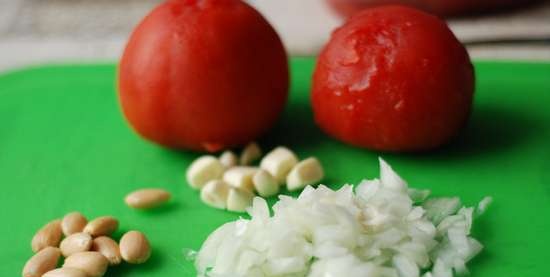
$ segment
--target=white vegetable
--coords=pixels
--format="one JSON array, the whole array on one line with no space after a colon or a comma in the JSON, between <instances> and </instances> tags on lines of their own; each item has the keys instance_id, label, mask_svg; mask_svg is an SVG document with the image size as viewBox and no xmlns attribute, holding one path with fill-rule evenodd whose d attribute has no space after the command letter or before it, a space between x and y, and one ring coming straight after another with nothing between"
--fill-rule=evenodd
<instances>
[{"instance_id":1,"label":"white vegetable","mask_svg":"<svg viewBox=\"0 0 550 277\"><path fill-rule=\"evenodd\" d=\"M484 197L479 203L476 210L476 215L481 215L485 212L489 205L493 202L493 198L491 197Z\"/></svg>"},{"instance_id":2,"label":"white vegetable","mask_svg":"<svg viewBox=\"0 0 550 277\"><path fill-rule=\"evenodd\" d=\"M226 207L229 211L240 212L244 212L247 208L251 206L254 195L251 191L231 187L228 192Z\"/></svg>"},{"instance_id":3,"label":"white vegetable","mask_svg":"<svg viewBox=\"0 0 550 277\"><path fill-rule=\"evenodd\" d=\"M401 191L407 189L407 185L405 181L394 171L393 170L390 165L386 163L383 159L379 158L380 168L380 180L381 182L386 188Z\"/></svg>"},{"instance_id":4,"label":"white vegetable","mask_svg":"<svg viewBox=\"0 0 550 277\"><path fill-rule=\"evenodd\" d=\"M229 150L226 150L220 155L219 160L222 165L227 169L237 165L238 163L238 159L237 155L233 152Z\"/></svg>"},{"instance_id":5,"label":"white vegetable","mask_svg":"<svg viewBox=\"0 0 550 277\"><path fill-rule=\"evenodd\" d=\"M195 160L189 167L186 174L187 179L188 183L192 188L199 189L203 187L208 181L218 179L222 177L224 171L224 167L216 157L212 156L202 156Z\"/></svg>"},{"instance_id":6,"label":"white vegetable","mask_svg":"<svg viewBox=\"0 0 550 277\"><path fill-rule=\"evenodd\" d=\"M311 157L299 162L293 167L289 173L286 179L287 188L289 191L293 191L301 189L308 185L312 185L317 183L322 180L324 176L324 172L321 164L318 159Z\"/></svg>"},{"instance_id":7,"label":"white vegetable","mask_svg":"<svg viewBox=\"0 0 550 277\"><path fill-rule=\"evenodd\" d=\"M447 267L442 260L438 259L437 259L434 266L432 273L432 276L435 277L451 277L453 276L451 268Z\"/></svg>"},{"instance_id":8,"label":"white vegetable","mask_svg":"<svg viewBox=\"0 0 550 277\"><path fill-rule=\"evenodd\" d=\"M420 274L418 266L414 261L410 259L403 255L400 254L393 257L393 264L397 271L400 277L419 277Z\"/></svg>"},{"instance_id":9,"label":"white vegetable","mask_svg":"<svg viewBox=\"0 0 550 277\"><path fill-rule=\"evenodd\" d=\"M254 198L252 207L247 209L252 219L242 219L226 224L214 231L204 243L195 261L199 277L338 277L343 276L404 277L417 277L424 271L423 277L452 277L454 272L467 273L466 263L481 251L482 247L478 241L470 237L474 209L461 207L458 198L429 199L423 206L411 199L406 183L386 164L381 160L381 179L360 182L354 194L352 187L346 184L336 192L322 185L316 188L307 186L296 199L282 195L272 208L273 216L269 211L266 201L258 197ZM228 209L245 210L253 196L248 191L231 188L228 197Z\"/></svg>"},{"instance_id":10,"label":"white vegetable","mask_svg":"<svg viewBox=\"0 0 550 277\"><path fill-rule=\"evenodd\" d=\"M227 201L229 189L229 185L222 180L212 180L207 183L201 190L200 196L202 201L206 204L212 207L220 209L225 209Z\"/></svg>"},{"instance_id":11,"label":"white vegetable","mask_svg":"<svg viewBox=\"0 0 550 277\"><path fill-rule=\"evenodd\" d=\"M460 199L457 197L453 197L451 198L440 198L430 199L426 201L423 205L427 211L427 215L429 219L435 223L436 225L440 223L444 218L453 214L457 212L461 205Z\"/></svg>"},{"instance_id":12,"label":"white vegetable","mask_svg":"<svg viewBox=\"0 0 550 277\"><path fill-rule=\"evenodd\" d=\"M270 197L277 194L279 192L280 186L274 178L270 173L262 169L260 169L255 173L253 177L253 181L254 187L257 193L262 197Z\"/></svg>"},{"instance_id":13,"label":"white vegetable","mask_svg":"<svg viewBox=\"0 0 550 277\"><path fill-rule=\"evenodd\" d=\"M249 165L261 157L262 153L262 152L258 144L254 142L252 142L247 145L243 150L240 157L240 164L243 165Z\"/></svg>"},{"instance_id":14,"label":"white vegetable","mask_svg":"<svg viewBox=\"0 0 550 277\"><path fill-rule=\"evenodd\" d=\"M283 183L285 180L287 175L290 171L294 165L298 164L298 159L292 151L285 147L277 147L266 155L260 162L260 168L261 168L269 172L279 183Z\"/></svg>"},{"instance_id":15,"label":"white vegetable","mask_svg":"<svg viewBox=\"0 0 550 277\"><path fill-rule=\"evenodd\" d=\"M423 202L430 196L431 192L430 190L421 190L410 188L409 187L408 192L410 197L413 201L415 203L421 203Z\"/></svg>"},{"instance_id":16,"label":"white vegetable","mask_svg":"<svg viewBox=\"0 0 550 277\"><path fill-rule=\"evenodd\" d=\"M252 179L254 175L259 169L255 167L241 166L235 166L226 171L223 176L223 180L232 187L250 191L252 193L254 186Z\"/></svg>"}]
</instances>

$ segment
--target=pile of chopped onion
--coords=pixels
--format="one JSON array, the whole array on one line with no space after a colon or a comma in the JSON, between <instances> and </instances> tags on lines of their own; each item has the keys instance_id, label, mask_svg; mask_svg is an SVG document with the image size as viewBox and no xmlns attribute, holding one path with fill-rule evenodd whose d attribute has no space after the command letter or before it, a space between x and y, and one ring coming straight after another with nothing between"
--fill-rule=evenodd
<instances>
[{"instance_id":1,"label":"pile of chopped onion","mask_svg":"<svg viewBox=\"0 0 550 277\"><path fill-rule=\"evenodd\" d=\"M322 185L317 188L307 187L297 199L282 195L273 208L273 216L271 216L266 201L258 197L254 199L253 207L249 209L250 220L242 219L222 225L205 241L195 260L199 277L258 277L262 276L309 277L352 277L356 276L383 277L451 277L455 273L467 273L466 263L481 251L482 245L470 235L473 217L485 210L490 198L485 198L477 208L463 207L458 198L428 198L430 192L410 189L385 161L380 160L380 179L366 180L360 183L354 192L352 186L346 185L336 192Z\"/></svg>"}]
</instances>

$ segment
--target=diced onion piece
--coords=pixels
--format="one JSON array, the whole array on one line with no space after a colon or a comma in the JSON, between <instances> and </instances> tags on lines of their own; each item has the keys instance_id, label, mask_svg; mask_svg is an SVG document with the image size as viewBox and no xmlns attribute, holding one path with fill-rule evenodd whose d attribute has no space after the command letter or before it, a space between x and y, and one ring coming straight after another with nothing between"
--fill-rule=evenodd
<instances>
[{"instance_id":1,"label":"diced onion piece","mask_svg":"<svg viewBox=\"0 0 550 277\"><path fill-rule=\"evenodd\" d=\"M253 179L254 188L259 195L263 197L270 197L275 195L279 192L280 186L272 175L268 172L262 169L260 169L254 174Z\"/></svg>"},{"instance_id":2,"label":"diced onion piece","mask_svg":"<svg viewBox=\"0 0 550 277\"><path fill-rule=\"evenodd\" d=\"M397 273L398 271L400 277L419 277L420 273L419 269L416 263L412 261L406 257L402 255L396 255L393 259L393 264L397 270Z\"/></svg>"},{"instance_id":3,"label":"diced onion piece","mask_svg":"<svg viewBox=\"0 0 550 277\"><path fill-rule=\"evenodd\" d=\"M300 162L294 166L286 178L287 188L290 191L298 190L303 188L309 185L315 184L322 180L324 176L324 172L321 164L317 158L311 157Z\"/></svg>"},{"instance_id":4,"label":"diced onion piece","mask_svg":"<svg viewBox=\"0 0 550 277\"><path fill-rule=\"evenodd\" d=\"M261 149L257 143L253 142L247 145L243 150L240 157L240 165L250 165L255 161L261 157L262 153Z\"/></svg>"},{"instance_id":5,"label":"diced onion piece","mask_svg":"<svg viewBox=\"0 0 550 277\"><path fill-rule=\"evenodd\" d=\"M484 197L479 203L476 210L476 215L482 215L487 209L489 205L493 202L493 198L491 197Z\"/></svg>"},{"instance_id":6,"label":"diced onion piece","mask_svg":"<svg viewBox=\"0 0 550 277\"><path fill-rule=\"evenodd\" d=\"M254 197L253 193L247 190L231 187L228 192L227 202L226 206L229 211L240 212L245 212L247 208L251 206Z\"/></svg>"},{"instance_id":7,"label":"diced onion piece","mask_svg":"<svg viewBox=\"0 0 550 277\"><path fill-rule=\"evenodd\" d=\"M381 186L381 182L377 179L373 179L375 180L363 180L356 188L356 193L359 198L364 201L368 201L377 193Z\"/></svg>"},{"instance_id":8,"label":"diced onion piece","mask_svg":"<svg viewBox=\"0 0 550 277\"><path fill-rule=\"evenodd\" d=\"M452 270L452 269L445 265L445 264L441 259L437 259L434 266L432 273L433 277L453 277Z\"/></svg>"},{"instance_id":9,"label":"diced onion piece","mask_svg":"<svg viewBox=\"0 0 550 277\"><path fill-rule=\"evenodd\" d=\"M395 190L399 190L399 191L403 190L407 188L407 184L406 183L391 167L387 162L381 158L379 158L380 168L380 180L384 187Z\"/></svg>"},{"instance_id":10,"label":"diced onion piece","mask_svg":"<svg viewBox=\"0 0 550 277\"><path fill-rule=\"evenodd\" d=\"M258 196L252 200L253 194L246 190L230 188L227 201L228 210L247 211L251 219L242 218L222 226L210 236L199 251L195 263L199 277L243 276L282 277L372 276L389 277L417 277L424 271L423 277L452 277L454 271L458 274L467 272L466 263L483 249L481 244L469 235L472 223L474 208L460 206L460 201L453 198L437 198L426 201L424 206L413 202L406 184L389 166L385 164L384 177L379 180L363 181L357 188L355 193L349 184L336 191L322 185L315 188L308 185L297 198L282 195L272 208L272 216L266 201Z\"/></svg>"},{"instance_id":11,"label":"diced onion piece","mask_svg":"<svg viewBox=\"0 0 550 277\"><path fill-rule=\"evenodd\" d=\"M206 204L212 207L220 209L225 209L228 197L229 187L225 181L221 180L211 180L202 188L200 196L202 201Z\"/></svg>"},{"instance_id":12,"label":"diced onion piece","mask_svg":"<svg viewBox=\"0 0 550 277\"><path fill-rule=\"evenodd\" d=\"M298 158L292 151L285 147L277 147L266 155L260 162L260 168L261 168L267 171L281 184L284 182L287 175L290 171L298 162Z\"/></svg>"},{"instance_id":13,"label":"diced onion piece","mask_svg":"<svg viewBox=\"0 0 550 277\"><path fill-rule=\"evenodd\" d=\"M408 191L408 193L413 202L417 204L422 203L430 196L431 192L430 190L421 190L409 188Z\"/></svg>"},{"instance_id":14,"label":"diced onion piece","mask_svg":"<svg viewBox=\"0 0 550 277\"><path fill-rule=\"evenodd\" d=\"M457 212L461 205L461 200L457 197L453 197L451 198L435 198L427 200L423 205L426 210L427 217L437 225L446 217L451 215Z\"/></svg>"},{"instance_id":15,"label":"diced onion piece","mask_svg":"<svg viewBox=\"0 0 550 277\"><path fill-rule=\"evenodd\" d=\"M203 187L207 182L212 180L219 179L222 177L224 171L224 167L216 157L207 155L200 157L193 162L189 167L186 174L187 179L188 183L192 188L199 189Z\"/></svg>"},{"instance_id":16,"label":"diced onion piece","mask_svg":"<svg viewBox=\"0 0 550 277\"><path fill-rule=\"evenodd\" d=\"M226 150L220 155L219 160L222 165L227 169L237 165L238 163L238 159L237 155L233 152L229 150Z\"/></svg>"},{"instance_id":17,"label":"diced onion piece","mask_svg":"<svg viewBox=\"0 0 550 277\"><path fill-rule=\"evenodd\" d=\"M417 220L421 218L424 215L425 211L422 207L414 207L409 214L406 219L409 220Z\"/></svg>"}]
</instances>

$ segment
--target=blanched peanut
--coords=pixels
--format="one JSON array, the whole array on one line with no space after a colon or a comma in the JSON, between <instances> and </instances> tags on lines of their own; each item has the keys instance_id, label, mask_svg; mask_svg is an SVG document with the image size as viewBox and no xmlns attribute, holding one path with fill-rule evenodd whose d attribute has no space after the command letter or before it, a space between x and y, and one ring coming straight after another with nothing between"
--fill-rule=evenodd
<instances>
[{"instance_id":1,"label":"blanched peanut","mask_svg":"<svg viewBox=\"0 0 550 277\"><path fill-rule=\"evenodd\" d=\"M121 256L119 248L117 242L110 238L106 236L102 236L94 239L91 250L98 252L104 256L108 260L110 265L117 265L121 263Z\"/></svg>"},{"instance_id":2,"label":"blanched peanut","mask_svg":"<svg viewBox=\"0 0 550 277\"><path fill-rule=\"evenodd\" d=\"M35 253L49 246L54 247L58 247L62 237L61 220L57 219L50 222L45 225L39 230L37 232L32 239L31 244L32 249Z\"/></svg>"},{"instance_id":3,"label":"blanched peanut","mask_svg":"<svg viewBox=\"0 0 550 277\"><path fill-rule=\"evenodd\" d=\"M73 268L59 268L48 272L41 277L88 277L88 275L83 271L79 269Z\"/></svg>"},{"instance_id":4,"label":"blanched peanut","mask_svg":"<svg viewBox=\"0 0 550 277\"><path fill-rule=\"evenodd\" d=\"M76 253L66 258L62 268L75 268L84 271L88 277L100 277L104 275L107 269L108 264L108 260L101 254L97 252L82 252Z\"/></svg>"},{"instance_id":5,"label":"blanched peanut","mask_svg":"<svg viewBox=\"0 0 550 277\"><path fill-rule=\"evenodd\" d=\"M242 212L246 211L246 208L250 207L254 198L254 194L248 190L244 190L236 188L230 188L228 193L227 202L227 210L237 212Z\"/></svg>"},{"instance_id":6,"label":"blanched peanut","mask_svg":"<svg viewBox=\"0 0 550 277\"><path fill-rule=\"evenodd\" d=\"M260 167L270 173L277 181L280 184L284 183L285 179L287 175L294 165L298 164L298 159L292 151L285 147L277 147L269 153L261 160Z\"/></svg>"},{"instance_id":7,"label":"blanched peanut","mask_svg":"<svg viewBox=\"0 0 550 277\"><path fill-rule=\"evenodd\" d=\"M301 189L308 185L312 185L322 180L324 176L324 172L321 164L318 159L311 157L300 162L294 166L290 172L287 177L287 187L289 191L292 191Z\"/></svg>"},{"instance_id":8,"label":"blanched peanut","mask_svg":"<svg viewBox=\"0 0 550 277\"><path fill-rule=\"evenodd\" d=\"M171 194L164 189L154 188L148 188L146 189L142 189L134 191L127 195L124 200L126 204L130 207L137 209L145 209L157 207L167 202L171 198Z\"/></svg>"},{"instance_id":9,"label":"blanched peanut","mask_svg":"<svg viewBox=\"0 0 550 277\"><path fill-rule=\"evenodd\" d=\"M199 189L203 187L208 181L222 178L223 173L225 169L221 162L217 158L213 156L202 156L195 160L189 167L186 174L187 180L189 184L192 188Z\"/></svg>"},{"instance_id":10,"label":"blanched peanut","mask_svg":"<svg viewBox=\"0 0 550 277\"><path fill-rule=\"evenodd\" d=\"M68 236L72 234L82 232L84 227L87 223L87 220L85 216L84 216L79 212L73 212L66 214L63 218L61 223L61 227L64 235Z\"/></svg>"},{"instance_id":11,"label":"blanched peanut","mask_svg":"<svg viewBox=\"0 0 550 277\"><path fill-rule=\"evenodd\" d=\"M229 150L226 150L220 155L219 160L222 165L227 169L237 165L238 163L238 159L237 155L233 152Z\"/></svg>"},{"instance_id":12,"label":"blanched peanut","mask_svg":"<svg viewBox=\"0 0 550 277\"><path fill-rule=\"evenodd\" d=\"M229 186L225 181L221 180L211 180L202 188L200 196L202 201L206 204L212 207L221 209L225 209L227 201Z\"/></svg>"},{"instance_id":13,"label":"blanched peanut","mask_svg":"<svg viewBox=\"0 0 550 277\"><path fill-rule=\"evenodd\" d=\"M119 224L117 219L113 217L109 216L102 216L104 217L99 217L89 222L85 227L83 231L84 232L89 234L93 237L108 235L112 234L117 229Z\"/></svg>"},{"instance_id":14,"label":"blanched peanut","mask_svg":"<svg viewBox=\"0 0 550 277\"><path fill-rule=\"evenodd\" d=\"M261 157L262 153L260 148L257 143L253 142L247 145L243 150L240 157L240 164L243 165L249 165Z\"/></svg>"},{"instance_id":15,"label":"blanched peanut","mask_svg":"<svg viewBox=\"0 0 550 277\"><path fill-rule=\"evenodd\" d=\"M69 236L62 240L60 245L60 249L64 257L67 257L75 253L89 251L92 245L92 238L90 234L84 233L76 233Z\"/></svg>"},{"instance_id":16,"label":"blanched peanut","mask_svg":"<svg viewBox=\"0 0 550 277\"><path fill-rule=\"evenodd\" d=\"M260 169L254 174L253 179L254 188L259 195L263 197L269 197L275 195L279 192L280 186L274 178L270 173L262 169Z\"/></svg>"},{"instance_id":17,"label":"blanched peanut","mask_svg":"<svg viewBox=\"0 0 550 277\"><path fill-rule=\"evenodd\" d=\"M37 253L27 261L23 269L22 273L22 277L42 277L43 274L56 268L59 259L61 255L60 249L53 247L46 247Z\"/></svg>"},{"instance_id":18,"label":"blanched peanut","mask_svg":"<svg viewBox=\"0 0 550 277\"><path fill-rule=\"evenodd\" d=\"M142 232L136 231L130 231L125 234L121 237L119 244L120 252L123 259L127 262L133 264L140 264L146 262L149 258L151 254L151 248L148 240Z\"/></svg>"},{"instance_id":19,"label":"blanched peanut","mask_svg":"<svg viewBox=\"0 0 550 277\"><path fill-rule=\"evenodd\" d=\"M257 172L258 168L254 167L242 166L237 166L232 168L231 168L225 172L223 176L223 180L228 184L233 187L245 190L252 191L253 189L253 184L252 179L255 173Z\"/></svg>"}]
</instances>

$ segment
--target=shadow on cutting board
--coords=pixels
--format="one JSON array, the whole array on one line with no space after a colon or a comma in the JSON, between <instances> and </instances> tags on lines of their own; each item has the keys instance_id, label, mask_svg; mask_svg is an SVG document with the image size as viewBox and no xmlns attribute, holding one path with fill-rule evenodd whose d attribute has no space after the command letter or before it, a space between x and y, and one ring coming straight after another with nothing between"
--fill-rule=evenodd
<instances>
[{"instance_id":1,"label":"shadow on cutting board","mask_svg":"<svg viewBox=\"0 0 550 277\"><path fill-rule=\"evenodd\" d=\"M500 107L487 105L475 107L472 115L464 129L451 143L433 151L414 153L408 155L398 154L394 155L412 156L417 159L422 156L455 159L484 155L495 154L528 142L533 138L539 135L541 126L539 122L530 115L517 113ZM309 148L314 146L323 140L331 139L314 124L311 108L308 103L299 102L290 104L282 118L273 130L262 141L269 145L289 145Z\"/></svg>"},{"instance_id":2,"label":"shadow on cutting board","mask_svg":"<svg viewBox=\"0 0 550 277\"><path fill-rule=\"evenodd\" d=\"M528 143L534 138L540 134L540 123L534 118L526 114L520 114L495 106L479 106L474 108L473 113L466 126L456 138L451 143L431 152L424 153L415 153L408 155L404 155L415 159L424 157L431 158L460 160L503 153L511 149Z\"/></svg>"},{"instance_id":3,"label":"shadow on cutting board","mask_svg":"<svg viewBox=\"0 0 550 277\"><path fill-rule=\"evenodd\" d=\"M167 258L162 256L166 253L160 252L158 248L153 247L150 258L145 263L137 265L127 263L123 261L120 265L109 267L106 276L133 276L132 272L139 272L141 275L148 276L150 272L157 270L162 267Z\"/></svg>"},{"instance_id":4,"label":"shadow on cutting board","mask_svg":"<svg viewBox=\"0 0 550 277\"><path fill-rule=\"evenodd\" d=\"M301 101L290 101L275 126L265 135L259 140L260 144L266 149L270 149L277 146L282 145L294 148L307 149L315 146L327 137L315 124L312 109L309 100L303 100ZM309 95L309 93L297 93L300 95Z\"/></svg>"}]
</instances>

